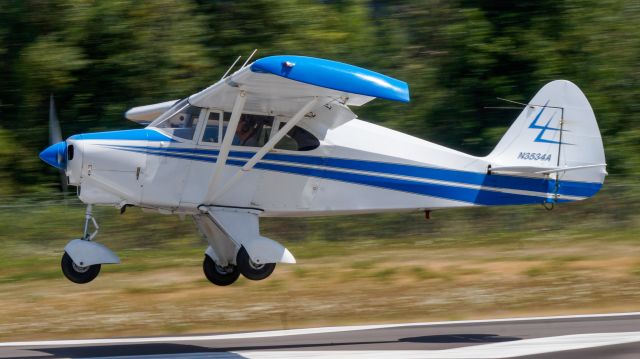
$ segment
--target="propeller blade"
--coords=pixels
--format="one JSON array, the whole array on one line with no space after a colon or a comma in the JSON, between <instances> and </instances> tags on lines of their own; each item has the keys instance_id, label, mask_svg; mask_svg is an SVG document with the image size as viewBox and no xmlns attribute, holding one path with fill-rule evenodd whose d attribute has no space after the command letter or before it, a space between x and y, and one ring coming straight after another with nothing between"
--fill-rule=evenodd
<instances>
[{"instance_id":1,"label":"propeller blade","mask_svg":"<svg viewBox=\"0 0 640 359\"><path fill-rule=\"evenodd\" d=\"M61 130L56 111L55 106L55 102L54 97L51 93L50 97L49 120L49 134L50 144L54 144L63 141L62 137ZM61 189L63 193L66 193L68 186L66 174L64 170L60 170L60 179Z\"/></svg>"},{"instance_id":2,"label":"propeller blade","mask_svg":"<svg viewBox=\"0 0 640 359\"><path fill-rule=\"evenodd\" d=\"M64 170L60 170L60 179L61 189L63 193L66 193L68 189L68 186L67 177Z\"/></svg>"},{"instance_id":3,"label":"propeller blade","mask_svg":"<svg viewBox=\"0 0 640 359\"><path fill-rule=\"evenodd\" d=\"M54 144L62 141L61 131L56 111L55 106L55 102L54 97L52 94L50 97L49 121L49 134L50 144Z\"/></svg>"}]
</instances>

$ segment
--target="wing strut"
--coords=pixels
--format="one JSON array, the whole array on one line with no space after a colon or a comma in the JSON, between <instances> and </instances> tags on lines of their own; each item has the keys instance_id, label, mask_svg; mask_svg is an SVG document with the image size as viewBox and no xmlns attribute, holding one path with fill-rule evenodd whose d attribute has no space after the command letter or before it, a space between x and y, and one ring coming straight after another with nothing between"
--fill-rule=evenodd
<instances>
[{"instance_id":1,"label":"wing strut","mask_svg":"<svg viewBox=\"0 0 640 359\"><path fill-rule=\"evenodd\" d=\"M215 191L215 187L221 175L227 160L229 152L236 130L241 115L246 101L246 95L245 91L241 89L236 97L230 120L223 139L218 157L215 165L213 174L209 184L206 198L211 198Z\"/></svg>"},{"instance_id":2,"label":"wing strut","mask_svg":"<svg viewBox=\"0 0 640 359\"><path fill-rule=\"evenodd\" d=\"M228 180L220 190L215 192L213 196L209 198L209 203L213 203L220 195L224 193L241 178L243 174L251 170L269 151L273 149L278 142L296 125L301 121L304 117L318 102L319 98L316 96L305 104L300 110L289 119L286 123L250 160L246 162L244 166L240 170L236 172L232 178Z\"/></svg>"}]
</instances>

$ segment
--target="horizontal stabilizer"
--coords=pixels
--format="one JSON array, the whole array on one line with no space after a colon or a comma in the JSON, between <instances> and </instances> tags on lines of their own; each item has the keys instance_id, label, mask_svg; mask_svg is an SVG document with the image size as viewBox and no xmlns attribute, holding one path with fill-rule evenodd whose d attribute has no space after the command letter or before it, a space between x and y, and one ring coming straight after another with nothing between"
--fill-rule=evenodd
<instances>
[{"instance_id":1,"label":"horizontal stabilizer","mask_svg":"<svg viewBox=\"0 0 640 359\"><path fill-rule=\"evenodd\" d=\"M564 172L572 171L591 168L600 167L606 167L606 164L596 164L592 165L588 165L568 167L546 167L524 166L508 166L492 167L488 169L492 173L510 173L533 174L548 174Z\"/></svg>"}]
</instances>

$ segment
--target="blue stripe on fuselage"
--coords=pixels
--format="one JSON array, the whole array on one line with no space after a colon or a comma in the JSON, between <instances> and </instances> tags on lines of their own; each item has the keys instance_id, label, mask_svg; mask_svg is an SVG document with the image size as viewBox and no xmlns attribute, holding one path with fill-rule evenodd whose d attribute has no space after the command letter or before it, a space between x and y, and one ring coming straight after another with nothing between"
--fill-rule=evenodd
<instances>
[{"instance_id":1,"label":"blue stripe on fuselage","mask_svg":"<svg viewBox=\"0 0 640 359\"><path fill-rule=\"evenodd\" d=\"M459 201L484 205L496 205L519 204L540 203L544 197L511 194L492 191L473 189L444 185L427 183L401 179L397 179L314 168L291 166L267 163L257 163L254 168L259 169L328 179L406 192ZM141 149L122 149L126 151L178 158L216 163L217 157L203 157L191 155L180 151L173 151L157 152ZM229 159L226 163L233 166L242 167L247 161Z\"/></svg>"},{"instance_id":2,"label":"blue stripe on fuselage","mask_svg":"<svg viewBox=\"0 0 640 359\"><path fill-rule=\"evenodd\" d=\"M330 179L449 199L487 205L540 203L546 195L534 196L499 192L491 189L472 189L446 184L434 184L415 181L408 179L396 179L368 174L347 173L330 169L307 168L288 165L259 162L255 168ZM487 175L478 173L386 163L320 157L279 154L269 154L264 158L297 164L329 166L346 170L355 170L376 172L382 174L396 174L427 179L445 180L465 184L471 184L508 189L517 189L551 194L555 192L555 181L551 180L526 178L497 175ZM162 148L114 145L110 146L133 152L216 163L217 150L177 148ZM565 195L584 196L576 193L589 193L593 191L596 184L598 189L601 184L561 181L558 194ZM231 157L251 158L255 153L240 151L231 151ZM243 166L247 161L228 159L227 164L235 166ZM513 187L502 186L503 182Z\"/></svg>"},{"instance_id":3,"label":"blue stripe on fuselage","mask_svg":"<svg viewBox=\"0 0 640 359\"><path fill-rule=\"evenodd\" d=\"M465 171L394 163L303 155L279 154L271 153L263 157L267 160L286 162L298 164L323 166L348 170L354 170L419 178L452 182L489 187L549 193L555 193L556 182L552 179L519 177L497 174L488 175L483 173ZM581 197L590 197L597 193L601 187L600 183L569 181L561 181L558 190L558 194ZM170 152L187 153L216 156L220 151L212 149L166 148L160 150ZM256 152L238 151L230 151L230 156L250 159Z\"/></svg>"}]
</instances>

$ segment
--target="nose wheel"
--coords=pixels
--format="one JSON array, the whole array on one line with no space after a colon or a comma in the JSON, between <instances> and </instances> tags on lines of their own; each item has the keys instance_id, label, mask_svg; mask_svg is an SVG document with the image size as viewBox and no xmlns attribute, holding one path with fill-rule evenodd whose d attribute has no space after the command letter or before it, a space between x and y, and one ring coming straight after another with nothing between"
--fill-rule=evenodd
<instances>
[{"instance_id":1,"label":"nose wheel","mask_svg":"<svg viewBox=\"0 0 640 359\"><path fill-rule=\"evenodd\" d=\"M62 271L65 277L69 280L75 283L79 284L83 284L88 283L95 279L99 274L101 269L101 265L97 264L88 266L80 266L75 264L69 255L65 252L62 258L61 265Z\"/></svg>"},{"instance_id":2,"label":"nose wheel","mask_svg":"<svg viewBox=\"0 0 640 359\"><path fill-rule=\"evenodd\" d=\"M218 264L206 254L203 263L203 270L206 277L210 282L219 286L226 286L231 284L235 282L239 277L240 273L237 267L229 263L227 266L222 266Z\"/></svg>"}]
</instances>

